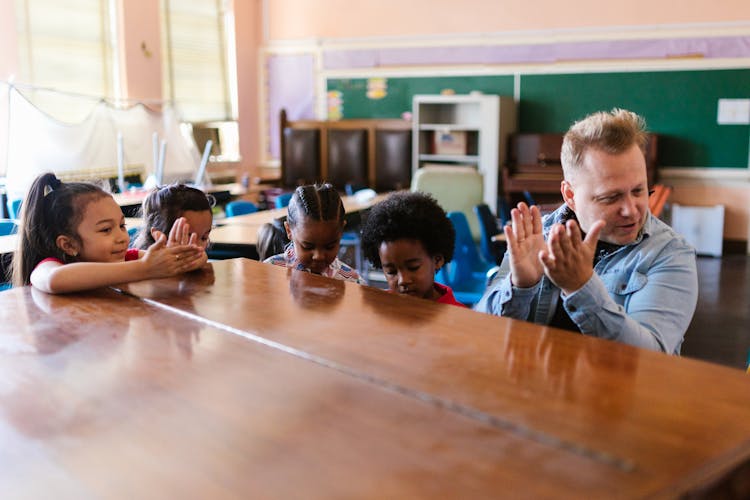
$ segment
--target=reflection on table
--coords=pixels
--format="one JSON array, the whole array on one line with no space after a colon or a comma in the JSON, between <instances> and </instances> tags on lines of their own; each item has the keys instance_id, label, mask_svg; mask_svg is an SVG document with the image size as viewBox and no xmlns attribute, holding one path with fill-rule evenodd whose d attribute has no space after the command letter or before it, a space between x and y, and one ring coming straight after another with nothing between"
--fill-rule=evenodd
<instances>
[{"instance_id":1,"label":"reflection on table","mask_svg":"<svg viewBox=\"0 0 750 500\"><path fill-rule=\"evenodd\" d=\"M178 277L122 285L122 295L106 290L60 297L33 294L27 287L0 293L0 381L0 434L8 467L0 468L0 482L11 497L150 496L163 497L305 497L492 497L505 496L582 498L669 496L715 491L716 485L739 485L750 464L750 380L741 371L503 318L241 259L211 263L206 269Z\"/></svg>"}]
</instances>

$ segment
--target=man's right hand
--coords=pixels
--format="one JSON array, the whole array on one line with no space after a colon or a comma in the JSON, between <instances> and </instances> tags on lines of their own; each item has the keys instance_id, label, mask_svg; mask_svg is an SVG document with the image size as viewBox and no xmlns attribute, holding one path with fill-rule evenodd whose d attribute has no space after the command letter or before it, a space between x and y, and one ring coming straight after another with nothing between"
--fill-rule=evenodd
<instances>
[{"instance_id":1,"label":"man's right hand","mask_svg":"<svg viewBox=\"0 0 750 500\"><path fill-rule=\"evenodd\" d=\"M530 288L540 281L544 270L542 263L539 258L539 253L546 248L543 236L541 214L537 206L528 207L525 203L521 202L511 212L511 225L506 225L504 229L509 251L511 277L511 281L514 286L522 288Z\"/></svg>"}]
</instances>

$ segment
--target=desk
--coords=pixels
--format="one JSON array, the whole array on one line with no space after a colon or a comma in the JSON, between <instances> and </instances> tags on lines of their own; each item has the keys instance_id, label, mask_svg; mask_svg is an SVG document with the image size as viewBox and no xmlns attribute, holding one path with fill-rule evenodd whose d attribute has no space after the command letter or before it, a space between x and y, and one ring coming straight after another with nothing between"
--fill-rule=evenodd
<instances>
[{"instance_id":1,"label":"desk","mask_svg":"<svg viewBox=\"0 0 750 500\"><path fill-rule=\"evenodd\" d=\"M206 270L177 278L134 283L120 287L127 297L108 290L54 297L23 288L0 293L0 436L4 444L0 483L11 497L262 497L352 498L357 497L629 497L670 497L701 491L722 479L736 480L750 469L750 379L741 371L443 305L242 259L215 262Z\"/></svg>"},{"instance_id":2,"label":"desk","mask_svg":"<svg viewBox=\"0 0 750 500\"><path fill-rule=\"evenodd\" d=\"M112 195L115 200L121 207L126 216L131 217L136 217L141 207L143 201L151 191L144 190L137 190L133 191L127 191L123 193L115 193ZM207 187L203 190L214 197L219 205L231 201L231 198L245 194L249 188L245 188L237 183L230 184L219 184Z\"/></svg>"},{"instance_id":3,"label":"desk","mask_svg":"<svg viewBox=\"0 0 750 500\"><path fill-rule=\"evenodd\" d=\"M0 236L0 255L5 254L10 254L15 252L18 240L17 234L8 235Z\"/></svg>"}]
</instances>

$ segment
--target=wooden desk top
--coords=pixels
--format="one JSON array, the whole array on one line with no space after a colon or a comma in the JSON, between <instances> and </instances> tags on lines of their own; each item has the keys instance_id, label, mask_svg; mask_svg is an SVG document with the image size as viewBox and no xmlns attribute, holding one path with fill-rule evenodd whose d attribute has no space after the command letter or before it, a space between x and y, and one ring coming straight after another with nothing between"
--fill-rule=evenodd
<instances>
[{"instance_id":1,"label":"wooden desk top","mask_svg":"<svg viewBox=\"0 0 750 500\"><path fill-rule=\"evenodd\" d=\"M306 496L311 498L394 497L674 497L698 491L750 462L750 379L741 371L488 315L242 259L212 263L206 270L172 279L152 280L121 287L131 298L107 290L53 297L23 288L0 293L0 435L5 467L0 468L0 484L10 497L189 497L202 498Z\"/></svg>"},{"instance_id":2,"label":"wooden desk top","mask_svg":"<svg viewBox=\"0 0 750 500\"><path fill-rule=\"evenodd\" d=\"M532 483L595 491L602 487L626 496L671 495L702 487L741 464L750 464L750 378L740 371L693 360L668 356L616 343L416 299L242 259L213 263L213 284L166 280L131 284L122 288L128 293L212 322L248 339L270 345L383 388L405 394L544 447L542 457L516 450L515 460L527 461L526 489L535 487ZM569 466L561 459L565 480L539 464L564 456L571 458ZM586 473L575 464L585 462Z\"/></svg>"},{"instance_id":3,"label":"wooden desk top","mask_svg":"<svg viewBox=\"0 0 750 500\"><path fill-rule=\"evenodd\" d=\"M127 191L120 193L113 193L112 195L116 202L121 206L132 206L141 205L143 201L149 193L151 191L141 190ZM229 184L219 184L207 187L203 190L207 193L227 192L231 195L236 196L245 194L253 188L245 188L237 183L233 183Z\"/></svg>"},{"instance_id":4,"label":"wooden desk top","mask_svg":"<svg viewBox=\"0 0 750 500\"><path fill-rule=\"evenodd\" d=\"M523 487L521 466L511 452L522 449L543 455L546 447L451 412L306 359L111 292L50 297L24 288L1 293L0 374L4 383L0 398L0 435L2 439L0 478L4 498L293 498L347 498L391 496L432 499L436 494L456 497ZM564 457L549 458L562 469ZM603 468L593 463L587 476ZM529 485L529 491L543 493L545 489ZM583 469L585 460L571 458ZM570 482L558 471L560 482Z\"/></svg>"},{"instance_id":5,"label":"wooden desk top","mask_svg":"<svg viewBox=\"0 0 750 500\"><path fill-rule=\"evenodd\" d=\"M17 234L13 234L9 235L0 236L0 254L13 253L15 252L18 240Z\"/></svg>"}]
</instances>

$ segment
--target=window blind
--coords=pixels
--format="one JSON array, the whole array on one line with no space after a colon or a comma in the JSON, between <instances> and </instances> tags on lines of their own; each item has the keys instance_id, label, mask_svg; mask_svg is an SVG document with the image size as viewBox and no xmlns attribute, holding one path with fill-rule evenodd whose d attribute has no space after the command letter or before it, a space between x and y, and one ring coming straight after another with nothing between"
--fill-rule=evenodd
<instances>
[{"instance_id":1,"label":"window blind","mask_svg":"<svg viewBox=\"0 0 750 500\"><path fill-rule=\"evenodd\" d=\"M169 97L180 112L183 120L193 122L223 120L232 119L232 114L227 75L225 30L223 25L225 13L222 0L162 0L163 38L163 95Z\"/></svg>"},{"instance_id":2,"label":"window blind","mask_svg":"<svg viewBox=\"0 0 750 500\"><path fill-rule=\"evenodd\" d=\"M71 93L91 96L92 100L113 95L113 49L108 0L16 0L16 13L20 56L17 82ZM68 95L38 90L21 90L35 105L59 120L74 122L82 120L91 109L81 105L80 99L73 99Z\"/></svg>"}]
</instances>

